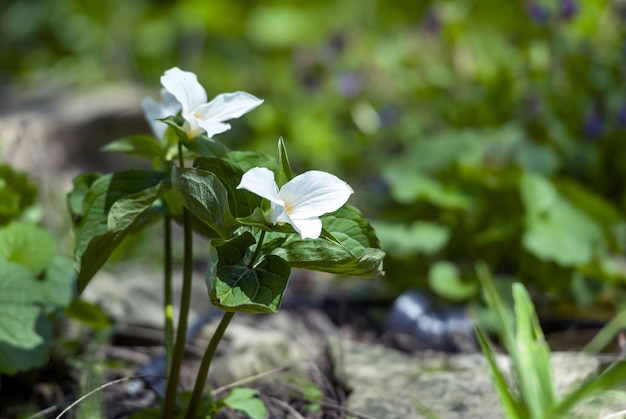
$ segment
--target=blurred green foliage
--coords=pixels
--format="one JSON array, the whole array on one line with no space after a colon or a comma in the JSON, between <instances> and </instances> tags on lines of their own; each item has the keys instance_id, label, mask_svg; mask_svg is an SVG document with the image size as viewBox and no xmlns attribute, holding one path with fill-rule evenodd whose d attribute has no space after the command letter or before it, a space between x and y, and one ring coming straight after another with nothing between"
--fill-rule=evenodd
<instances>
[{"instance_id":1,"label":"blurred green foliage","mask_svg":"<svg viewBox=\"0 0 626 419\"><path fill-rule=\"evenodd\" d=\"M494 272L514 277L533 287L590 303L607 287L620 288L626 277L624 254L626 227L624 223L626 164L626 85L622 82L626 66L625 35L626 5L606 0L498 1L433 0L409 3L360 0L302 2L245 0L125 1L32 0L11 2L0 9L0 34L6 41L0 51L0 78L6 82L34 81L90 84L130 78L156 86L163 71L175 65L197 73L211 96L222 91L245 90L267 100L227 137L236 146L273 154L276 137L284 136L296 171L315 167L351 180L367 216L378 218L377 230L388 256L386 268L392 292L411 286L428 287L449 298L464 300L477 297L480 291L471 268L477 258L486 261Z\"/></svg>"}]
</instances>

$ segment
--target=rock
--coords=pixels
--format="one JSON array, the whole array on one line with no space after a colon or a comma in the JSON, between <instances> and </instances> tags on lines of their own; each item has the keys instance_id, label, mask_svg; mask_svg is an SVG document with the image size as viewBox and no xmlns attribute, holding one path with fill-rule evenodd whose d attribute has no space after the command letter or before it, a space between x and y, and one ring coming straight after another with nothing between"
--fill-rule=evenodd
<instances>
[{"instance_id":1,"label":"rock","mask_svg":"<svg viewBox=\"0 0 626 419\"><path fill-rule=\"evenodd\" d=\"M330 342L330 353L337 381L349 391L347 406L350 411L363 414L369 417L392 419L441 417L446 418L504 418L503 414L491 380L487 362L481 353L452 355L445 355L427 352L419 356L412 356L381 346L342 339ZM551 357L557 393L562 394L566 389L597 372L600 367L599 359L579 353L556 352ZM599 400L591 401L578 408L573 417L602 417L619 411L625 407L613 394ZM503 371L510 376L511 362L506 355L497 355L497 361ZM594 406L600 406L602 413Z\"/></svg>"}]
</instances>

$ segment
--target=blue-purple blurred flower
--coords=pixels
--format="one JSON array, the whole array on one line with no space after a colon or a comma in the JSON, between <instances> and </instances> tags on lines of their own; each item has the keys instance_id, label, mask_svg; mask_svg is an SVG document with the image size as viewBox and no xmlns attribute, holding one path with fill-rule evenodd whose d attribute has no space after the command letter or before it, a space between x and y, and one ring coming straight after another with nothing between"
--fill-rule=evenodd
<instances>
[{"instance_id":1,"label":"blue-purple blurred flower","mask_svg":"<svg viewBox=\"0 0 626 419\"><path fill-rule=\"evenodd\" d=\"M626 128L626 103L623 103L619 108L617 112L617 121L618 125L622 128Z\"/></svg>"},{"instance_id":2,"label":"blue-purple blurred flower","mask_svg":"<svg viewBox=\"0 0 626 419\"><path fill-rule=\"evenodd\" d=\"M551 16L549 11L542 5L536 2L529 2L526 7L526 12L531 21L536 24L543 25L547 24Z\"/></svg>"},{"instance_id":3,"label":"blue-purple blurred flower","mask_svg":"<svg viewBox=\"0 0 626 419\"><path fill-rule=\"evenodd\" d=\"M597 111L593 110L586 113L583 122L583 129L584 133L587 138L594 139L602 135L604 129L604 125L601 117Z\"/></svg>"},{"instance_id":4,"label":"blue-purple blurred flower","mask_svg":"<svg viewBox=\"0 0 626 419\"><path fill-rule=\"evenodd\" d=\"M361 91L361 83L358 77L353 73L343 73L338 75L335 79L335 86L337 90L343 97L348 98L353 98L357 96Z\"/></svg>"},{"instance_id":5,"label":"blue-purple blurred flower","mask_svg":"<svg viewBox=\"0 0 626 419\"><path fill-rule=\"evenodd\" d=\"M576 16L578 12L578 3L574 0L560 0L560 15L562 19L568 20Z\"/></svg>"}]
</instances>

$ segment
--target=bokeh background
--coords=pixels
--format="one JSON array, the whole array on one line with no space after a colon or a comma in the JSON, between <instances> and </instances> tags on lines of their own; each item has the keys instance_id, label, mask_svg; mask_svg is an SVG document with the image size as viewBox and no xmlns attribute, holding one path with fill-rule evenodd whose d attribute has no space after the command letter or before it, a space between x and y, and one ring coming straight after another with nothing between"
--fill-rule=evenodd
<instances>
[{"instance_id":1,"label":"bokeh background","mask_svg":"<svg viewBox=\"0 0 626 419\"><path fill-rule=\"evenodd\" d=\"M475 301L480 295L474 268L476 261L485 261L502 282L520 280L550 302L572 303L578 311L593 306L621 309L626 267L624 210L626 206L626 2L619 0L546 0L542 1L448 0L407 2L366 0L318 1L190 0L171 2L160 0L33 0L3 2L0 8L0 107L5 115L29 103L23 97L58 95L68 91L89 91L123 82L157 98L160 74L174 65L197 74L211 97L222 92L244 90L266 100L262 106L233 125L233 130L219 137L226 145L274 154L278 136L284 137L295 170L314 168L329 171L349 181L357 192L353 200L373 221L388 257L385 262L387 291L391 296L411 287L426 289L445 299L460 302ZM85 131L79 141L88 144L97 135L110 142L118 135L149 131L144 120L132 125L119 114L121 131ZM71 160L97 159L97 148L90 156L73 153ZM138 99L125 105L141 115Z\"/></svg>"}]
</instances>

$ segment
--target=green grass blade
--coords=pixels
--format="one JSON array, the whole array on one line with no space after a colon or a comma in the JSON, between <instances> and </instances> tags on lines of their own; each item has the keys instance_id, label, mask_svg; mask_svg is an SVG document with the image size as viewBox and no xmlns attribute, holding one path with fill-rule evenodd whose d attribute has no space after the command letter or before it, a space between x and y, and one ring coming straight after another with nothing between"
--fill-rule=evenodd
<instances>
[{"instance_id":1,"label":"green grass blade","mask_svg":"<svg viewBox=\"0 0 626 419\"><path fill-rule=\"evenodd\" d=\"M483 294L486 302L490 310L494 315L495 324L499 336L508 353L512 353L515 349L515 334L513 313L504 303L495 286L493 278L486 264L482 263L478 263L476 267L477 275L483 289Z\"/></svg>"},{"instance_id":2,"label":"green grass blade","mask_svg":"<svg viewBox=\"0 0 626 419\"><path fill-rule=\"evenodd\" d=\"M514 363L521 396L529 410L531 418L540 418L555 405L555 398L550 359L550 352L543 335L534 307L526 290L522 284L516 283L513 287L516 327L516 351L510 355L514 357Z\"/></svg>"},{"instance_id":3,"label":"green grass blade","mask_svg":"<svg viewBox=\"0 0 626 419\"><path fill-rule=\"evenodd\" d=\"M585 347L583 351L589 354L597 354L610 343L621 329L626 328L626 310L619 313L604 326Z\"/></svg>"},{"instance_id":4,"label":"green grass blade","mask_svg":"<svg viewBox=\"0 0 626 419\"><path fill-rule=\"evenodd\" d=\"M552 409L550 418L560 418L565 417L568 412L579 403L586 399L599 393L599 392L608 390L626 382L626 362L621 362L610 367L599 375L588 380L569 393Z\"/></svg>"},{"instance_id":5,"label":"green grass blade","mask_svg":"<svg viewBox=\"0 0 626 419\"><path fill-rule=\"evenodd\" d=\"M489 342L478 326L474 328L479 343L483 352L487 359L490 369L494 386L502 407L507 419L522 419L527 417L526 409L523 405L513 394L510 390L508 385L503 375L499 369L495 360L494 353Z\"/></svg>"}]
</instances>

